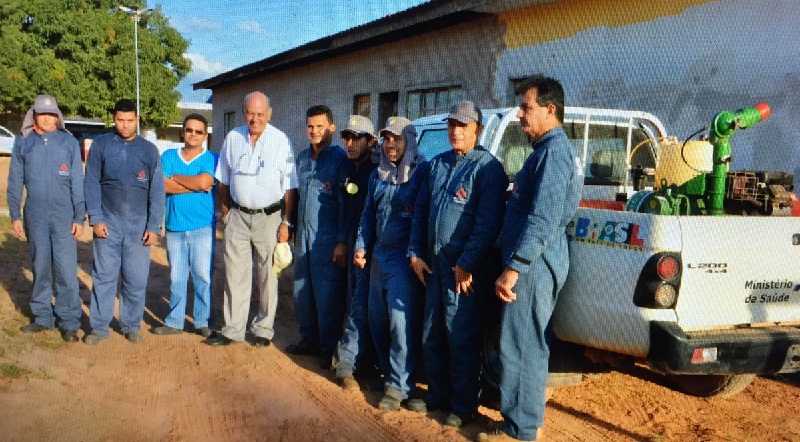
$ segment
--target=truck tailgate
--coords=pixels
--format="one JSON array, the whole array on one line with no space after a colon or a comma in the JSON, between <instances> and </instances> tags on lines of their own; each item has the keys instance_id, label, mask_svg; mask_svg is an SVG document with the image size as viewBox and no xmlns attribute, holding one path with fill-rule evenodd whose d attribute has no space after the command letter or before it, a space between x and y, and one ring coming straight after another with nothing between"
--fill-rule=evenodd
<instances>
[{"instance_id":1,"label":"truck tailgate","mask_svg":"<svg viewBox=\"0 0 800 442\"><path fill-rule=\"evenodd\" d=\"M683 269L676 311L680 327L687 332L743 325L758 326L793 323L800 324L800 219L787 217L723 217L696 216L680 218Z\"/></svg>"}]
</instances>

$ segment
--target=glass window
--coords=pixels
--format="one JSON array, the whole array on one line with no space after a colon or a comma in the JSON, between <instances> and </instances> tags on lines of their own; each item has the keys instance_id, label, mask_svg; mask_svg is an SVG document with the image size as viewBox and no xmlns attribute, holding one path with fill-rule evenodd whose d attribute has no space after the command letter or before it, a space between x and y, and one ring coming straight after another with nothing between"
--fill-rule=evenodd
<instances>
[{"instance_id":1,"label":"glass window","mask_svg":"<svg viewBox=\"0 0 800 442\"><path fill-rule=\"evenodd\" d=\"M363 116L370 119L371 111L371 98L370 94L362 94L360 95L355 95L353 103L353 114Z\"/></svg>"},{"instance_id":2,"label":"glass window","mask_svg":"<svg viewBox=\"0 0 800 442\"><path fill-rule=\"evenodd\" d=\"M461 86L450 86L444 87L416 90L407 92L406 97L407 100L406 111L408 118L412 120L420 117L444 113L448 112L451 107L461 99Z\"/></svg>"},{"instance_id":3,"label":"glass window","mask_svg":"<svg viewBox=\"0 0 800 442\"><path fill-rule=\"evenodd\" d=\"M443 128L441 129L432 129L424 130L420 136L418 147L418 152L429 160L441 153L446 151L451 148L447 135L447 130Z\"/></svg>"},{"instance_id":4,"label":"glass window","mask_svg":"<svg viewBox=\"0 0 800 442\"><path fill-rule=\"evenodd\" d=\"M231 130L233 130L236 126L236 112L225 112L224 114L223 129L226 136Z\"/></svg>"}]
</instances>

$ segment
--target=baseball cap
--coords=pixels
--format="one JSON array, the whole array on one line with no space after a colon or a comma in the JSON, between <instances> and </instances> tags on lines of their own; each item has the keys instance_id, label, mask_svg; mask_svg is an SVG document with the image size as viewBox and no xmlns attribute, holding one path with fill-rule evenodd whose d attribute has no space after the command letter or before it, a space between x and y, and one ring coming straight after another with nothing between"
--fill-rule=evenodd
<instances>
[{"instance_id":1,"label":"baseball cap","mask_svg":"<svg viewBox=\"0 0 800 442\"><path fill-rule=\"evenodd\" d=\"M343 138L347 133L360 137L366 135L373 137L375 137L373 123L368 118L358 115L351 115L348 121L348 126L339 133Z\"/></svg>"},{"instance_id":2,"label":"baseball cap","mask_svg":"<svg viewBox=\"0 0 800 442\"><path fill-rule=\"evenodd\" d=\"M381 130L379 134L382 138L385 132L389 132L395 135L405 135L412 134L415 138L417 134L416 130L411 121L406 118L402 117L390 117L387 122L387 127Z\"/></svg>"},{"instance_id":3,"label":"baseball cap","mask_svg":"<svg viewBox=\"0 0 800 442\"><path fill-rule=\"evenodd\" d=\"M57 104L56 100L52 95L43 94L36 97L33 107L34 112L40 114L61 114Z\"/></svg>"},{"instance_id":4,"label":"baseball cap","mask_svg":"<svg viewBox=\"0 0 800 442\"><path fill-rule=\"evenodd\" d=\"M465 124L468 124L475 120L480 126L482 123L482 113L479 107L472 101L465 100L458 103L452 107L450 113L444 120L453 119Z\"/></svg>"}]
</instances>

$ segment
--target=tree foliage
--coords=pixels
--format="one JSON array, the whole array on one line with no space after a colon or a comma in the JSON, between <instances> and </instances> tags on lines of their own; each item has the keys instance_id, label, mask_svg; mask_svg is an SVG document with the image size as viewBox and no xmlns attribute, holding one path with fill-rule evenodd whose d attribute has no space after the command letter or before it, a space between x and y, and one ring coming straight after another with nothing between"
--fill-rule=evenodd
<instances>
[{"instance_id":1,"label":"tree foliage","mask_svg":"<svg viewBox=\"0 0 800 442\"><path fill-rule=\"evenodd\" d=\"M134 27L132 17L121 11L113 12L112 7L121 5L146 9L146 2L133 0L122 3L111 0L1 0L0 5L0 112L22 113L30 107L38 94L47 93L55 96L64 115L78 115L84 117L101 117L109 124L111 119L109 111L119 98L136 98L136 84ZM180 80L191 70L191 63L183 57L189 43L169 23L167 18L157 9L141 17L139 24L139 46L141 117L143 125L166 127L180 116L176 105L181 95L175 90Z\"/></svg>"}]
</instances>

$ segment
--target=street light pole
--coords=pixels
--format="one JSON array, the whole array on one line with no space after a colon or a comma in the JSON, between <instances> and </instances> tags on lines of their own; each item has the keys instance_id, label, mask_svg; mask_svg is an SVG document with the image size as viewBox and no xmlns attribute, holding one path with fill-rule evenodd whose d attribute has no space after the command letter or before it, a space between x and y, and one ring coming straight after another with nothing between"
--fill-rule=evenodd
<instances>
[{"instance_id":1,"label":"street light pole","mask_svg":"<svg viewBox=\"0 0 800 442\"><path fill-rule=\"evenodd\" d=\"M140 74L139 67L138 34L138 30L140 18L153 10L151 9L140 10L138 7L130 7L120 6L115 9L125 12L133 18L135 35L135 58L136 80L136 99L137 115L141 116L140 99ZM137 120L137 135L140 135L140 122Z\"/></svg>"}]
</instances>

